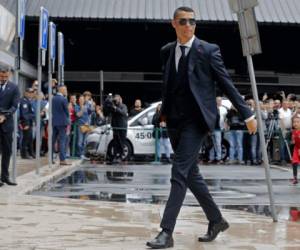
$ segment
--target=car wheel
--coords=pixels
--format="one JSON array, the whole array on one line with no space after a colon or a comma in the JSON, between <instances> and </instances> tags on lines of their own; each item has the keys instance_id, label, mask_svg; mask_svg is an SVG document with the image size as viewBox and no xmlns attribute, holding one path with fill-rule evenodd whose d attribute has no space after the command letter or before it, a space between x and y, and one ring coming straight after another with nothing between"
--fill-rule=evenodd
<instances>
[{"instance_id":1,"label":"car wheel","mask_svg":"<svg viewBox=\"0 0 300 250\"><path fill-rule=\"evenodd\" d=\"M122 160L130 160L132 158L133 154L133 148L131 144L127 139L124 144L124 151L122 156ZM113 160L114 152L114 148L115 142L113 139L109 144L107 150L107 154L106 159L110 161Z\"/></svg>"}]
</instances>

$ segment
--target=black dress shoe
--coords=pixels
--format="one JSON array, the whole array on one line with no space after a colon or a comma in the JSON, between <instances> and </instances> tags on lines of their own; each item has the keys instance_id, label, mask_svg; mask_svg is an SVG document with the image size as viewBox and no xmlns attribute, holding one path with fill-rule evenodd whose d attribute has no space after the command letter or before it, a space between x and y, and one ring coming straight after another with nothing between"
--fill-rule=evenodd
<instances>
[{"instance_id":1,"label":"black dress shoe","mask_svg":"<svg viewBox=\"0 0 300 250\"><path fill-rule=\"evenodd\" d=\"M1 181L4 183L8 184L7 185L15 186L18 184L14 182L13 182L8 179L2 179Z\"/></svg>"},{"instance_id":2,"label":"black dress shoe","mask_svg":"<svg viewBox=\"0 0 300 250\"><path fill-rule=\"evenodd\" d=\"M199 241L202 242L209 242L214 240L220 232L222 232L228 229L229 227L229 225L227 221L226 221L223 217L219 223L212 223L210 222L209 224L207 233L203 236L198 238Z\"/></svg>"},{"instance_id":3,"label":"black dress shoe","mask_svg":"<svg viewBox=\"0 0 300 250\"><path fill-rule=\"evenodd\" d=\"M146 243L147 246L153 249L163 249L173 247L174 243L172 235L165 232L166 231L161 231L155 238L155 239Z\"/></svg>"}]
</instances>

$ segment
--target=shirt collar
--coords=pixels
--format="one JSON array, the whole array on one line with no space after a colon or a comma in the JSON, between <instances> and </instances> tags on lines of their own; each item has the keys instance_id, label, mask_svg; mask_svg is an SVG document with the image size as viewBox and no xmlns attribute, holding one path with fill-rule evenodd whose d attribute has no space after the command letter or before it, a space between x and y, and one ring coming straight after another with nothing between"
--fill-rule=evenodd
<instances>
[{"instance_id":1,"label":"shirt collar","mask_svg":"<svg viewBox=\"0 0 300 250\"><path fill-rule=\"evenodd\" d=\"M56 94L64 97L62 93L59 92Z\"/></svg>"},{"instance_id":2,"label":"shirt collar","mask_svg":"<svg viewBox=\"0 0 300 250\"><path fill-rule=\"evenodd\" d=\"M6 86L8 82L7 80L6 82L1 85L2 86Z\"/></svg>"},{"instance_id":3,"label":"shirt collar","mask_svg":"<svg viewBox=\"0 0 300 250\"><path fill-rule=\"evenodd\" d=\"M195 35L193 35L193 36L189 41L184 44L180 44L180 43L177 39L177 43L176 47L178 48L180 46L186 46L189 50L192 46L193 42L195 39Z\"/></svg>"}]
</instances>

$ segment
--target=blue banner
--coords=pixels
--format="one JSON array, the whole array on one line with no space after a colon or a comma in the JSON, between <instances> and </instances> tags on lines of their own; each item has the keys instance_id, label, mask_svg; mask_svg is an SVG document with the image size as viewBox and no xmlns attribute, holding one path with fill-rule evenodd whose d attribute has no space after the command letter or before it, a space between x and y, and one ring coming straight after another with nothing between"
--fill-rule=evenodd
<instances>
[{"instance_id":1,"label":"blue banner","mask_svg":"<svg viewBox=\"0 0 300 250\"><path fill-rule=\"evenodd\" d=\"M50 45L51 47L50 52L51 52L50 59L54 61L56 57L56 25L52 22L50 22L49 30L51 39L50 38L51 43Z\"/></svg>"},{"instance_id":2,"label":"blue banner","mask_svg":"<svg viewBox=\"0 0 300 250\"><path fill-rule=\"evenodd\" d=\"M60 31L58 34L58 40L59 38L58 43L59 48L58 50L59 54L58 57L59 55L59 59L58 61L60 66L61 66L65 65L64 54L64 36Z\"/></svg>"},{"instance_id":3,"label":"blue banner","mask_svg":"<svg viewBox=\"0 0 300 250\"><path fill-rule=\"evenodd\" d=\"M47 10L43 7L41 7L40 16L39 36L39 48L42 49L47 50L48 42L48 23L49 15L48 10Z\"/></svg>"},{"instance_id":4,"label":"blue banner","mask_svg":"<svg viewBox=\"0 0 300 250\"><path fill-rule=\"evenodd\" d=\"M25 34L25 25L26 7L26 0L18 0L18 37L19 37L23 40L24 40Z\"/></svg>"}]
</instances>

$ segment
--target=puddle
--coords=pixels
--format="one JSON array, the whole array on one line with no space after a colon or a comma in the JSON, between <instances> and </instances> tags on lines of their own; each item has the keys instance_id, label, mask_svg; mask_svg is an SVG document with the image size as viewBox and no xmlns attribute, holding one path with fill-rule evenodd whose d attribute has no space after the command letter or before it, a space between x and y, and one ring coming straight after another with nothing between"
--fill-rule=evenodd
<instances>
[{"instance_id":1,"label":"puddle","mask_svg":"<svg viewBox=\"0 0 300 250\"><path fill-rule=\"evenodd\" d=\"M63 177L55 183L49 183L41 189L32 193L34 195L38 195L65 198L69 198L87 200L110 201L117 202L154 204L165 204L168 197L170 188L169 171L156 173L152 168L147 169L143 168L136 170L130 171L126 168L118 167L113 169L106 167L89 167L82 169L78 169L71 174ZM207 183L213 197L221 208L239 210L267 216L271 216L270 207L267 205L252 205L255 204L268 204L268 195L261 192L260 186L265 186L265 180L253 180L207 179ZM286 205L281 205L276 207L280 218L287 220L292 218L291 214L295 214L294 210L298 207L290 207ZM198 206L198 202L190 192L188 191L183 205L190 206ZM286 183L286 180L278 179L274 181L278 185ZM257 187L258 191L254 191Z\"/></svg>"}]
</instances>

